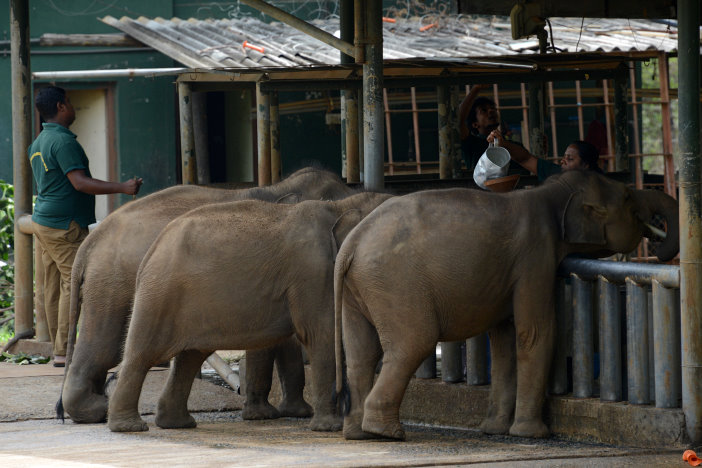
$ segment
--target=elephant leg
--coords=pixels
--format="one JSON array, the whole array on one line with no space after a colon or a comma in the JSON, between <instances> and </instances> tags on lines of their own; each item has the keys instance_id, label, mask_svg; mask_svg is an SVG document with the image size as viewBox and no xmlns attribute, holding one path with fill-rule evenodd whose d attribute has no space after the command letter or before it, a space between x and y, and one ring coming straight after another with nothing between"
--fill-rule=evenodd
<instances>
[{"instance_id":1,"label":"elephant leg","mask_svg":"<svg viewBox=\"0 0 702 468\"><path fill-rule=\"evenodd\" d=\"M435 350L438 337L428 333L427 336L409 338L406 336L392 335L393 331L386 328L381 340L385 344L381 371L371 391L365 399L362 431L370 433L385 438L397 440L405 440L405 433L399 418L399 410L407 386L414 373L421 363Z\"/></svg>"},{"instance_id":2,"label":"elephant leg","mask_svg":"<svg viewBox=\"0 0 702 468\"><path fill-rule=\"evenodd\" d=\"M268 398L271 388L273 367L275 355L275 347L253 350L246 350L246 401L242 413L242 418L245 420L275 419L280 417L279 411L269 403Z\"/></svg>"},{"instance_id":3,"label":"elephant leg","mask_svg":"<svg viewBox=\"0 0 702 468\"><path fill-rule=\"evenodd\" d=\"M139 353L127 353L122 363L120 372L115 391L109 400L108 419L108 428L114 432L127 432L148 431L148 424L139 416L138 405L142 387L150 365L140 358Z\"/></svg>"},{"instance_id":4,"label":"elephant leg","mask_svg":"<svg viewBox=\"0 0 702 468\"><path fill-rule=\"evenodd\" d=\"M489 434L507 434L512 423L514 409L516 398L516 389L517 385L515 359L516 355L515 342L515 333L513 321L509 318L489 332L491 358L492 362L491 369L491 380L490 399L487 417L480 426L480 430Z\"/></svg>"},{"instance_id":5,"label":"elephant leg","mask_svg":"<svg viewBox=\"0 0 702 468\"><path fill-rule=\"evenodd\" d=\"M347 440L360 440L378 437L373 434L365 432L361 429L364 412L364 403L368 394L373 386L376 366L382 355L382 351L376 330L361 314L352 310L344 303L343 318L343 338L346 361L347 377L350 396L350 407L348 413L344 418L343 430L344 436Z\"/></svg>"},{"instance_id":6,"label":"elephant leg","mask_svg":"<svg viewBox=\"0 0 702 468\"><path fill-rule=\"evenodd\" d=\"M155 421L158 426L165 429L180 428L193 428L197 425L187 408L187 403L194 380L204 361L211 353L194 350L180 352L175 358L174 363L170 370L167 383L159 399Z\"/></svg>"},{"instance_id":7,"label":"elephant leg","mask_svg":"<svg viewBox=\"0 0 702 468\"><path fill-rule=\"evenodd\" d=\"M307 344L307 350L310 357L311 373L311 393L313 413L309 428L314 431L338 431L342 429L342 419L337 413L332 398L332 392L334 388L335 376L334 367L335 361L332 337L323 337L318 340L313 340ZM318 336L319 331L312 332Z\"/></svg>"},{"instance_id":8,"label":"elephant leg","mask_svg":"<svg viewBox=\"0 0 702 468\"><path fill-rule=\"evenodd\" d=\"M304 400L303 393L305 382L305 372L302 352L301 347L298 341L294 336L275 347L275 362L281 386L282 394L283 399L278 409L282 416L288 417L305 418L313 415L312 407Z\"/></svg>"},{"instance_id":9,"label":"elephant leg","mask_svg":"<svg viewBox=\"0 0 702 468\"><path fill-rule=\"evenodd\" d=\"M553 352L555 337L555 316L553 298L553 294L547 293L551 289L540 287L544 297L537 301L514 301L517 355L517 392L514 422L509 431L510 435L526 437L545 437L549 436L549 430L542 420L542 411ZM530 297L526 295L515 297Z\"/></svg>"}]
</instances>

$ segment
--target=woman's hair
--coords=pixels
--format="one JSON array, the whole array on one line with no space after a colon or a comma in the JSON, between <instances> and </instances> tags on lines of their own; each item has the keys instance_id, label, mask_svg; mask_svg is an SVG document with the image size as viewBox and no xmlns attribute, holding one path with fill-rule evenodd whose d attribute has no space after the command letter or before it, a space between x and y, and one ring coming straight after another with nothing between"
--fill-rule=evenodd
<instances>
[{"instance_id":1,"label":"woman's hair","mask_svg":"<svg viewBox=\"0 0 702 468\"><path fill-rule=\"evenodd\" d=\"M577 148L580 158L584 162L588 165L589 170L593 170L598 172L602 172L598 164L599 157L599 153L596 147L590 143L585 141L577 140L570 143Z\"/></svg>"},{"instance_id":2,"label":"woman's hair","mask_svg":"<svg viewBox=\"0 0 702 468\"><path fill-rule=\"evenodd\" d=\"M65 103L65 99L66 93L64 89L56 86L49 86L40 89L35 98L35 105L40 114L41 118L45 121L54 117L58 113L57 103Z\"/></svg>"}]
</instances>

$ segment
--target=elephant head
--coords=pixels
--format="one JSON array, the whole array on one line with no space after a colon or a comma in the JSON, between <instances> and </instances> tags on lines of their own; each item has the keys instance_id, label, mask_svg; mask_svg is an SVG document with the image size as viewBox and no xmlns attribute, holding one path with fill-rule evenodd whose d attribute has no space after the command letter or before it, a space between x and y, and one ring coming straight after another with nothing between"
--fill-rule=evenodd
<instances>
[{"instance_id":1,"label":"elephant head","mask_svg":"<svg viewBox=\"0 0 702 468\"><path fill-rule=\"evenodd\" d=\"M665 239L655 251L660 261L668 261L675 257L679 249L679 225L677 201L663 192L655 190L637 190L593 172L568 171L559 176L556 180L569 187L570 193L562 214L562 239L568 243L578 245L577 251L596 256L607 256L617 252L627 253L635 249L642 237L650 237L661 234L660 230L651 225L654 214L661 216L665 219L667 229ZM588 245L588 249L582 249L582 245Z\"/></svg>"}]
</instances>

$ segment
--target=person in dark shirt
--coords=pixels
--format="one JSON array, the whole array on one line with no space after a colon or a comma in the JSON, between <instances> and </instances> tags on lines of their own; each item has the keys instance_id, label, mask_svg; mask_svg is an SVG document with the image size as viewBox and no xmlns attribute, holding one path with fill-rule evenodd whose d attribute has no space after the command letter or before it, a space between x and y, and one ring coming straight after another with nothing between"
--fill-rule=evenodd
<instances>
[{"instance_id":1,"label":"person in dark shirt","mask_svg":"<svg viewBox=\"0 0 702 468\"><path fill-rule=\"evenodd\" d=\"M500 125L500 115L493 101L484 97L478 97L479 92L488 86L484 84L477 84L472 86L469 92L459 106L459 131L461 142L462 155L468 172L472 172L481 156L488 146L487 136Z\"/></svg>"}]
</instances>

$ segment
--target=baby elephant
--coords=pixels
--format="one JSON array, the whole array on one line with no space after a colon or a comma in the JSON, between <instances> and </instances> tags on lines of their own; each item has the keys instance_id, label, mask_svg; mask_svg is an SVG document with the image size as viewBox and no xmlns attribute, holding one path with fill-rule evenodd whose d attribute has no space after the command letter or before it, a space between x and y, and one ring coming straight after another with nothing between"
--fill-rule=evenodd
<instances>
[{"instance_id":1,"label":"baby elephant","mask_svg":"<svg viewBox=\"0 0 702 468\"><path fill-rule=\"evenodd\" d=\"M334 360L333 270L337 249L347 234L359 221L391 195L375 193L361 193L339 201L305 201L295 205L273 204L254 200L210 205L193 210L172 221L161 233L144 257L137 276L134 304L118 383L109 404L108 425L111 431L146 431L148 427L138 414L138 401L145 376L151 366L177 356L157 408L156 424L163 428L188 428L197 425L187 409L187 402L194 377L207 356L218 349L253 349L271 346L294 334L307 349L311 365L312 405L315 413L309 426L315 431L340 431L342 422L333 406Z\"/></svg>"}]
</instances>

